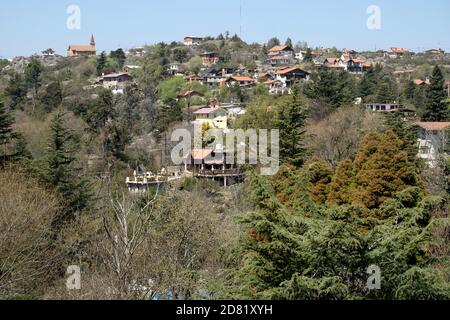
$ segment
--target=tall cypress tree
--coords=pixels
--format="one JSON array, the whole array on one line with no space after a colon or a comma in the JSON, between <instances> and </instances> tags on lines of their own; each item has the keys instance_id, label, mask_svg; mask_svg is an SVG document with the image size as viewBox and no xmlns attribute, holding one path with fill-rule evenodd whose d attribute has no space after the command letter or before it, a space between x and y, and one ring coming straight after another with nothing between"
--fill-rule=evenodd
<instances>
[{"instance_id":1,"label":"tall cypress tree","mask_svg":"<svg viewBox=\"0 0 450 320\"><path fill-rule=\"evenodd\" d=\"M428 88L426 94L425 111L422 117L422 120L427 121L434 121L438 122L448 120L448 112L447 107L444 101L446 97L444 86L444 77L439 67L437 65L433 71L429 87Z\"/></svg>"},{"instance_id":2,"label":"tall cypress tree","mask_svg":"<svg viewBox=\"0 0 450 320\"><path fill-rule=\"evenodd\" d=\"M303 142L306 134L305 126L309 111L306 100L301 96L297 87L295 86L292 94L285 103L280 106L278 117L278 128L280 131L280 160L285 163L298 167L302 166L306 156L306 149Z\"/></svg>"}]
</instances>

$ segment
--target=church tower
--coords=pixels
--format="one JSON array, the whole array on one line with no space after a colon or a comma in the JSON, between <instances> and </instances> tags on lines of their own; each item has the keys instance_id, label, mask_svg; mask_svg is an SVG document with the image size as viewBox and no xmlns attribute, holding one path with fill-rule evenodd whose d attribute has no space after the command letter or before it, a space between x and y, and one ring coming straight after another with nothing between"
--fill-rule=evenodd
<instances>
[{"instance_id":1,"label":"church tower","mask_svg":"<svg viewBox=\"0 0 450 320\"><path fill-rule=\"evenodd\" d=\"M95 47L96 44L95 41L93 34L91 36L90 45L94 47Z\"/></svg>"}]
</instances>

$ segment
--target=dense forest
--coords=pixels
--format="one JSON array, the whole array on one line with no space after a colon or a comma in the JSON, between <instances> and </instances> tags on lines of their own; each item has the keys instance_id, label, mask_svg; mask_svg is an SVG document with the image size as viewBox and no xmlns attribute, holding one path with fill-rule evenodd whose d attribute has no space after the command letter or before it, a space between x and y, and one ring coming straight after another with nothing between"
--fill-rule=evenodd
<instances>
[{"instance_id":1,"label":"dense forest","mask_svg":"<svg viewBox=\"0 0 450 320\"><path fill-rule=\"evenodd\" d=\"M449 141L436 166L430 166L417 157L417 121L434 122L450 121L450 100L443 85L450 74L450 55L435 58L422 54L408 54L398 59L389 59L376 52L361 53L368 59L378 62L364 74L328 70L313 63L311 55L315 49L288 39L285 44L307 52L301 67L311 73L311 80L295 84L291 94L273 95L260 82L250 89L237 86L210 87L168 72L167 66L173 63L182 64L188 74L199 74L203 69L199 52L214 51L219 55L218 68L239 68L241 74L253 75L267 57L268 49L281 43L276 37L264 45L247 43L227 33L206 40L199 47L189 48L177 42L146 46L144 56L128 55L121 49L95 56L74 58L33 56L0 63L0 299L286 299L290 300L393 299L450 299L450 160L448 156ZM280 169L275 176L262 176L251 166L246 167L245 182L224 188L212 181L187 177L141 194L131 194L124 181L135 172L158 171L170 165L171 131L190 126L192 105L209 105L212 98L245 106L246 113L229 120L229 128L280 129ZM124 70L127 65L139 66L129 72L136 81L119 95L92 83L96 77ZM370 102L403 104L411 113L407 120L402 112L378 113L367 110L363 105ZM81 290L66 290L67 268L75 264L81 268ZM380 289L370 290L367 286L368 268L375 265L382 271ZM189 90L202 93L191 100L179 99L178 94ZM394 72L403 67L415 68L414 74L408 76ZM427 79L427 85L415 85L413 78ZM343 53L334 47L329 55L337 56Z\"/></svg>"}]
</instances>

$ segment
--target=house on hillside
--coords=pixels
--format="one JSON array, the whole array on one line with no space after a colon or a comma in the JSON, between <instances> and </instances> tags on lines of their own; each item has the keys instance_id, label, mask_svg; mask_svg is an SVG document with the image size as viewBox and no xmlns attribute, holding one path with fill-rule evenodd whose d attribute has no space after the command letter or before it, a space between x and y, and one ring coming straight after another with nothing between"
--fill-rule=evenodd
<instances>
[{"instance_id":1,"label":"house on hillside","mask_svg":"<svg viewBox=\"0 0 450 320\"><path fill-rule=\"evenodd\" d=\"M203 37L191 36L186 36L184 39L184 45L187 46L196 46L200 45L203 41L204 38Z\"/></svg>"},{"instance_id":2,"label":"house on hillside","mask_svg":"<svg viewBox=\"0 0 450 320\"><path fill-rule=\"evenodd\" d=\"M381 113L390 112L394 112L400 110L401 110L405 107L403 105L395 103L370 103L366 104L366 106L367 109L375 112L383 112Z\"/></svg>"},{"instance_id":3,"label":"house on hillside","mask_svg":"<svg viewBox=\"0 0 450 320\"><path fill-rule=\"evenodd\" d=\"M123 94L124 90L127 85L133 84L133 77L124 71L123 73L115 73L101 76L96 80L96 84L102 85L105 89L111 90L114 94Z\"/></svg>"},{"instance_id":4,"label":"house on hillside","mask_svg":"<svg viewBox=\"0 0 450 320\"><path fill-rule=\"evenodd\" d=\"M194 128L202 128L206 123L212 128L226 130L227 128L227 123L228 119L226 110L218 106L218 102L215 98L211 102L210 106L201 107L201 108L194 112L195 119L193 122Z\"/></svg>"},{"instance_id":5,"label":"house on hillside","mask_svg":"<svg viewBox=\"0 0 450 320\"><path fill-rule=\"evenodd\" d=\"M301 69L297 66L292 66L294 67L287 67L278 69L275 74L276 77L275 80L280 81L283 85L284 89L285 88L291 89L295 82L301 82L309 80L310 74L310 73Z\"/></svg>"},{"instance_id":6,"label":"house on hillside","mask_svg":"<svg viewBox=\"0 0 450 320\"><path fill-rule=\"evenodd\" d=\"M419 122L415 124L419 127L418 137L418 146L419 148L418 157L425 160L430 167L435 167L440 156L445 154L445 150L446 144L448 140L448 136L450 127L450 122Z\"/></svg>"},{"instance_id":7,"label":"house on hillside","mask_svg":"<svg viewBox=\"0 0 450 320\"><path fill-rule=\"evenodd\" d=\"M232 76L225 80L225 85L229 87L235 86L237 85L242 88L246 88L251 87L254 85L255 85L256 80L252 78L247 76L242 76L236 75L238 76Z\"/></svg>"},{"instance_id":8,"label":"house on hillside","mask_svg":"<svg viewBox=\"0 0 450 320\"><path fill-rule=\"evenodd\" d=\"M128 56L143 57L146 53L146 51L144 47L136 47L127 51L126 55Z\"/></svg>"},{"instance_id":9,"label":"house on hillside","mask_svg":"<svg viewBox=\"0 0 450 320\"><path fill-rule=\"evenodd\" d=\"M89 56L95 56L96 54L96 45L95 40L93 34L91 37L90 44L88 45L70 45L68 49L67 54L68 57Z\"/></svg>"},{"instance_id":10,"label":"house on hillside","mask_svg":"<svg viewBox=\"0 0 450 320\"><path fill-rule=\"evenodd\" d=\"M391 58L396 58L401 57L407 53L409 52L409 50L405 48L403 48L391 47L387 53L387 55Z\"/></svg>"},{"instance_id":11,"label":"house on hillside","mask_svg":"<svg viewBox=\"0 0 450 320\"><path fill-rule=\"evenodd\" d=\"M211 66L217 64L219 61L219 57L217 53L215 52L204 52L200 54L201 59L204 66Z\"/></svg>"},{"instance_id":12,"label":"house on hillside","mask_svg":"<svg viewBox=\"0 0 450 320\"><path fill-rule=\"evenodd\" d=\"M221 145L217 145L206 149L191 149L184 157L185 173L198 178L210 179L216 181L223 182L223 186L226 187L229 185L243 180L243 172L242 172L234 159L234 153L228 152Z\"/></svg>"},{"instance_id":13,"label":"house on hillside","mask_svg":"<svg viewBox=\"0 0 450 320\"><path fill-rule=\"evenodd\" d=\"M268 53L268 60L270 65L274 67L288 66L293 64L294 63L295 55L294 50L288 46L280 45L279 45L270 49Z\"/></svg>"},{"instance_id":14,"label":"house on hillside","mask_svg":"<svg viewBox=\"0 0 450 320\"><path fill-rule=\"evenodd\" d=\"M282 81L278 80L268 80L263 83L268 90L270 95L282 95L289 92L289 89L285 87L284 83Z\"/></svg>"},{"instance_id":15,"label":"house on hillside","mask_svg":"<svg viewBox=\"0 0 450 320\"><path fill-rule=\"evenodd\" d=\"M353 58L346 55L342 55L341 58L331 57L325 59L322 65L326 68L336 70L344 70L353 73L362 73L366 71L371 68L372 68L372 64L365 61L365 60L358 58Z\"/></svg>"},{"instance_id":16,"label":"house on hillside","mask_svg":"<svg viewBox=\"0 0 450 320\"><path fill-rule=\"evenodd\" d=\"M195 97L198 97L201 98L205 96L201 93L197 91L193 90L188 90L190 91L183 91L177 94L177 99L191 99Z\"/></svg>"},{"instance_id":17,"label":"house on hillside","mask_svg":"<svg viewBox=\"0 0 450 320\"><path fill-rule=\"evenodd\" d=\"M445 51L443 49L439 48L434 48L427 50L424 52L425 54L434 55L444 55L445 53Z\"/></svg>"}]
</instances>

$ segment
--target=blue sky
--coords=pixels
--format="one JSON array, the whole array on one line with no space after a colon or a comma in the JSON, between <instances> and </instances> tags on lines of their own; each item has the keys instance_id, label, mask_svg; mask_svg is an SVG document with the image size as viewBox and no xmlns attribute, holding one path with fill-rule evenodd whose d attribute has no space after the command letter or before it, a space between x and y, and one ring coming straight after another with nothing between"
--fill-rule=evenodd
<instances>
[{"instance_id":1,"label":"blue sky","mask_svg":"<svg viewBox=\"0 0 450 320\"><path fill-rule=\"evenodd\" d=\"M69 43L80 44L88 43L91 32L95 35L98 50L109 50L121 47L126 48L163 41L168 42L182 39L184 35L216 35L227 30L239 34L241 21L243 39L249 42L266 42L271 36L277 36L283 40L289 36L295 41L306 41L313 46L361 49L383 49L393 46L405 47L415 51L433 47L440 47L450 52L450 0L339 0L163 0L121 0L4 0L0 6L0 57L10 58L17 55L29 55L50 47L64 55ZM70 30L65 26L69 16L66 12L68 5L77 4L81 10L81 30ZM369 16L366 12L368 5L378 5L381 10L381 30L369 30L365 24ZM242 1L242 21L240 17L239 5Z\"/></svg>"}]
</instances>

